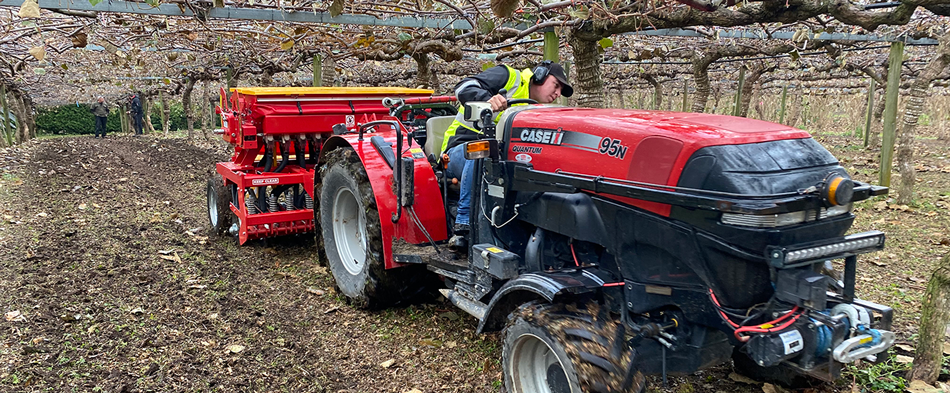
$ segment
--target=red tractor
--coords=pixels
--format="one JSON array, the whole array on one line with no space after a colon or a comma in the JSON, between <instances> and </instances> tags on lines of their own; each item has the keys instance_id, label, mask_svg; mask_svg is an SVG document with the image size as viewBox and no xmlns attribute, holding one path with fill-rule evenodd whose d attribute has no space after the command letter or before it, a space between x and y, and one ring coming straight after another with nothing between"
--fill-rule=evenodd
<instances>
[{"instance_id":1,"label":"red tractor","mask_svg":"<svg viewBox=\"0 0 950 393\"><path fill-rule=\"evenodd\" d=\"M483 133L483 138L466 144L466 158L477 160L469 248L462 253L445 250L458 189L455 180L446 178L436 149L455 112L447 97L408 97L384 99L388 114L320 130L327 136L310 156L317 155L312 194L320 242L339 290L360 307L391 305L418 292L432 272L440 279L446 299L478 319L478 332L503 331L503 376L508 392L637 392L645 388L643 374L690 373L733 359L737 370L764 379L791 385L810 377L833 381L844 365L859 359L877 360L894 343L891 308L854 298L857 256L884 248L884 234L876 231L846 235L853 222L852 203L886 193L887 189L852 180L835 158L804 131L756 120L708 114L554 107L518 101L495 122L487 103L468 103L465 112ZM832 260L843 260L843 276L834 271ZM267 162L249 162L256 172ZM245 131L244 139L263 134Z\"/></svg>"}]
</instances>

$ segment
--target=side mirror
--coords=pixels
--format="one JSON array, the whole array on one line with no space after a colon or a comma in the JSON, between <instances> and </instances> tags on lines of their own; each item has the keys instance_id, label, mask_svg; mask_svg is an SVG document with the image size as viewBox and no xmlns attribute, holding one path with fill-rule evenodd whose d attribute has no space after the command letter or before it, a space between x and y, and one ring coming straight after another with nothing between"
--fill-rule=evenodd
<instances>
[{"instance_id":1,"label":"side mirror","mask_svg":"<svg viewBox=\"0 0 950 393\"><path fill-rule=\"evenodd\" d=\"M215 106L215 113L220 115L222 113L221 108L220 106Z\"/></svg>"}]
</instances>

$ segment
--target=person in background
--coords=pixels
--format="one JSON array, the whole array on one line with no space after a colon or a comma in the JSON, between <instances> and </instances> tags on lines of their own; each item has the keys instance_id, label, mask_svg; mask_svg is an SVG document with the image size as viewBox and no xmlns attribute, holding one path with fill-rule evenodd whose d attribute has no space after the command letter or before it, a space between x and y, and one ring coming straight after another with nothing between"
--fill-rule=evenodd
<instances>
[{"instance_id":1,"label":"person in background","mask_svg":"<svg viewBox=\"0 0 950 393\"><path fill-rule=\"evenodd\" d=\"M507 100L530 98L542 104L553 103L559 96L570 97L573 93L573 89L568 80L561 65L550 61L543 61L533 69L526 69L519 71L507 65L500 65L464 79L456 85L455 94L462 107L456 118L446 131L441 151L448 156L447 176L460 179L460 195L455 223L452 230L455 234L449 242L450 247L457 250L467 248L465 237L469 230L472 181L474 161L464 159L464 143L477 139L481 132L475 129L471 123L465 120L464 105L471 101L487 101L495 112L507 109ZM503 89L507 90L504 96L498 93Z\"/></svg>"},{"instance_id":2,"label":"person in background","mask_svg":"<svg viewBox=\"0 0 950 393\"><path fill-rule=\"evenodd\" d=\"M110 110L103 97L99 96L96 103L91 106L90 111L95 115L95 134L94 138L99 138L100 136L105 139L107 130L106 126L108 117Z\"/></svg>"},{"instance_id":3,"label":"person in background","mask_svg":"<svg viewBox=\"0 0 950 393\"><path fill-rule=\"evenodd\" d=\"M129 113L133 116L134 131L134 135L138 136L143 134L142 126L143 116L143 110L141 102L138 93L133 93L130 100L130 109Z\"/></svg>"}]
</instances>

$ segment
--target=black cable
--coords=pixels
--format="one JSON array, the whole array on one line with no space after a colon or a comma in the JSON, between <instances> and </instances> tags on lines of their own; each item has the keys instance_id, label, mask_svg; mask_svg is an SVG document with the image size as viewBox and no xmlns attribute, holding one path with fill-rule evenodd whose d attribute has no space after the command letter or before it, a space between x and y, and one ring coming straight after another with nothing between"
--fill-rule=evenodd
<instances>
[{"instance_id":1,"label":"black cable","mask_svg":"<svg viewBox=\"0 0 950 393\"><path fill-rule=\"evenodd\" d=\"M441 255L441 251L432 238L429 233L421 222L421 221L416 214L412 206L405 207L408 211L411 219L420 229L439 255Z\"/></svg>"}]
</instances>

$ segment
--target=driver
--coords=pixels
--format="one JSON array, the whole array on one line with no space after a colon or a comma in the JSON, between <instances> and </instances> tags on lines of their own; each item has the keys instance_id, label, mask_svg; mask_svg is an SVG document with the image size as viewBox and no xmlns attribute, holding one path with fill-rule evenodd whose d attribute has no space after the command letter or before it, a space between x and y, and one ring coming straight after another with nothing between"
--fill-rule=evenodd
<instances>
[{"instance_id":1,"label":"driver","mask_svg":"<svg viewBox=\"0 0 950 393\"><path fill-rule=\"evenodd\" d=\"M507 65L496 66L476 75L464 79L456 86L455 91L458 102L462 105L456 118L446 131L441 151L448 155L447 176L460 179L460 195L456 219L453 229L455 234L449 242L450 247L457 249L465 249L467 245L465 238L469 230L472 181L474 162L464 158L464 142L476 140L481 132L475 129L472 123L465 121L464 104L470 101L487 101L495 112L506 110L508 100L529 98L543 104L552 103L560 96L569 97L574 94L561 65L550 61L543 61L533 69L526 69L519 71ZM504 96L497 93L502 89L508 90Z\"/></svg>"}]
</instances>

